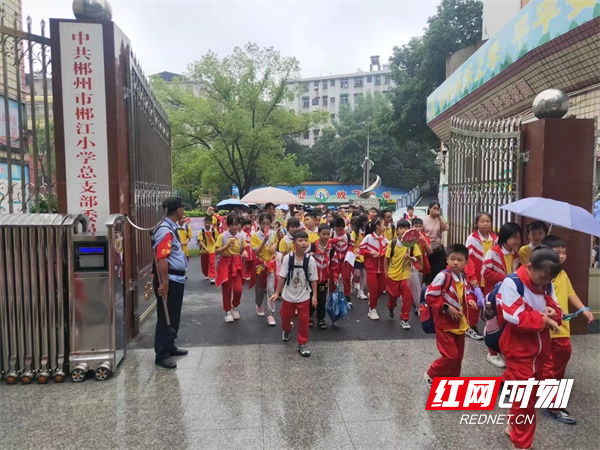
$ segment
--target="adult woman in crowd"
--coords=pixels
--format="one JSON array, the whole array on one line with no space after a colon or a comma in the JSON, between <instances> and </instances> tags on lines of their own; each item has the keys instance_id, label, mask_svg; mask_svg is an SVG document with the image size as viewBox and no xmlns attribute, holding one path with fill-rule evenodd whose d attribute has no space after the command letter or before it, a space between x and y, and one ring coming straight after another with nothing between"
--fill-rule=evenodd
<instances>
[{"instance_id":1,"label":"adult woman in crowd","mask_svg":"<svg viewBox=\"0 0 600 450\"><path fill-rule=\"evenodd\" d=\"M424 232L430 239L433 253L428 256L431 269L431 273L426 276L425 282L428 284L436 277L438 273L445 269L446 265L446 255L445 250L442 244L442 232L447 231L449 227L444 221L441 214L439 201L432 201L429 205L427 213L428 215L423 218Z\"/></svg>"}]
</instances>

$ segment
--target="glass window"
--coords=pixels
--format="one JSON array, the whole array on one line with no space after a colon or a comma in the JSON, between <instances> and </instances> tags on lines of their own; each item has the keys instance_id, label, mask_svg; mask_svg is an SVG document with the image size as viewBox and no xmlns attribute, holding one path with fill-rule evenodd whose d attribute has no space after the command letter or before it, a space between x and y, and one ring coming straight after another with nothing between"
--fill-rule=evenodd
<instances>
[{"instance_id":1,"label":"glass window","mask_svg":"<svg viewBox=\"0 0 600 450\"><path fill-rule=\"evenodd\" d=\"M328 98L327 96L323 96L323 98L322 105L324 106L328 106Z\"/></svg>"},{"instance_id":2,"label":"glass window","mask_svg":"<svg viewBox=\"0 0 600 450\"><path fill-rule=\"evenodd\" d=\"M302 107L304 108L308 108L309 106L309 97L303 97L302 100Z\"/></svg>"}]
</instances>

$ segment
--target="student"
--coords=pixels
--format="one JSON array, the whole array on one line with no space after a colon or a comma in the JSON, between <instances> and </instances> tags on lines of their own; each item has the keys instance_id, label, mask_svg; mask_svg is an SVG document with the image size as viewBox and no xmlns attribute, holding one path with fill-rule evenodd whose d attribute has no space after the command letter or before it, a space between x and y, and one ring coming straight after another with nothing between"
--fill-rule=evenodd
<instances>
[{"instance_id":1,"label":"student","mask_svg":"<svg viewBox=\"0 0 600 450\"><path fill-rule=\"evenodd\" d=\"M309 330L309 301L315 309L317 305L317 283L318 277L315 259L306 253L309 247L308 236L306 232L301 230L296 232L294 236L295 250L293 254L293 267L290 267L290 255L284 257L275 293L270 297L269 301L274 303L281 294L283 299L280 313L283 331L282 340L287 343L291 337L291 332L294 326L292 320L297 310L298 322L298 342L297 351L304 357L308 357L312 354L306 347ZM304 262L306 257L308 261Z\"/></svg>"},{"instance_id":2,"label":"student","mask_svg":"<svg viewBox=\"0 0 600 450\"><path fill-rule=\"evenodd\" d=\"M331 274L330 291L334 292L341 275L344 294L349 306L352 307L352 303L350 298L351 292L351 282L354 268L346 260L346 256L348 252L354 252L354 248L350 233L345 230L345 218L337 217L334 221L334 230L333 237L330 241L334 250L330 265Z\"/></svg>"},{"instance_id":3,"label":"student","mask_svg":"<svg viewBox=\"0 0 600 450\"><path fill-rule=\"evenodd\" d=\"M403 236L411 227L410 222L402 219L396 224L397 237L389 243L386 252L385 265L384 270L387 275L386 285L389 298L387 305L390 318L394 318L394 310L397 304L397 300L401 295L402 299L400 322L402 329L410 329L409 319L413 299L409 283L410 271L411 263L415 264L419 261L418 258L421 254L419 249L416 245L411 249L403 246L401 241Z\"/></svg>"},{"instance_id":4,"label":"student","mask_svg":"<svg viewBox=\"0 0 600 450\"><path fill-rule=\"evenodd\" d=\"M240 220L237 215L231 214L227 216L226 223L229 230L224 233L219 235L216 242L216 254L220 256L217 269L217 276L216 283L217 287L222 287L223 310L225 311L225 322L230 323L240 319L239 306L243 288L242 267L242 262L248 255L245 249L245 236L239 233Z\"/></svg>"},{"instance_id":5,"label":"student","mask_svg":"<svg viewBox=\"0 0 600 450\"><path fill-rule=\"evenodd\" d=\"M309 244L311 244L319 239L316 216L314 212L306 212L303 219L304 227L309 239Z\"/></svg>"},{"instance_id":6,"label":"student","mask_svg":"<svg viewBox=\"0 0 600 450\"><path fill-rule=\"evenodd\" d=\"M419 258L419 270L425 278L431 271L428 255L432 254L433 252L430 239L427 235L423 233L423 219L416 217L412 221L412 228L413 228L420 232L420 240L416 245L419 249L421 255Z\"/></svg>"},{"instance_id":7,"label":"student","mask_svg":"<svg viewBox=\"0 0 600 450\"><path fill-rule=\"evenodd\" d=\"M384 233L385 237L387 238L389 242L396 238L396 228L394 224L393 225L392 212L388 208L382 210L382 215L384 219L386 225L386 229Z\"/></svg>"},{"instance_id":8,"label":"student","mask_svg":"<svg viewBox=\"0 0 600 450\"><path fill-rule=\"evenodd\" d=\"M218 232L210 220L204 220L204 229L200 230L197 237L197 240L200 247L201 265L205 279L209 279L211 284L215 284L216 272L215 268L216 258L216 241L219 234Z\"/></svg>"},{"instance_id":9,"label":"student","mask_svg":"<svg viewBox=\"0 0 600 450\"><path fill-rule=\"evenodd\" d=\"M368 298L364 293L364 289L366 285L366 274L364 264L364 256L359 252L359 248L366 234L366 229L368 220L368 216L361 214L353 217L350 224L351 228L351 240L354 244L354 252L356 255L354 266L354 275L353 280L358 299L365 300Z\"/></svg>"},{"instance_id":10,"label":"student","mask_svg":"<svg viewBox=\"0 0 600 450\"><path fill-rule=\"evenodd\" d=\"M380 216L379 210L377 208L373 207L372 206L369 210L368 215L368 222L367 226L369 227L370 230L372 224L374 220Z\"/></svg>"},{"instance_id":11,"label":"student","mask_svg":"<svg viewBox=\"0 0 600 450\"><path fill-rule=\"evenodd\" d=\"M300 222L297 218L293 217L288 220L287 224L286 233L284 237L279 241L279 245L278 250L282 255L286 255L294 251L294 242L293 237L296 231L300 230Z\"/></svg>"},{"instance_id":12,"label":"student","mask_svg":"<svg viewBox=\"0 0 600 450\"><path fill-rule=\"evenodd\" d=\"M572 350L570 338L570 321L563 321L559 328L558 332L551 331L551 357L548 361L545 375L555 379L564 379L566 367L570 359ZM574 310L580 311L590 324L593 319L593 315L578 297L565 270L561 270L559 274L554 278L552 282L558 304L563 312L568 312L571 305ZM548 235L542 240L541 245L550 248L558 254L561 265L563 265L567 257L567 247L565 241L556 236ZM545 409L545 414L565 424L576 424L576 418L575 420L566 409Z\"/></svg>"},{"instance_id":13,"label":"student","mask_svg":"<svg viewBox=\"0 0 600 450\"><path fill-rule=\"evenodd\" d=\"M182 249L188 261L189 261L189 243L193 236L191 227L189 223L189 219L185 216L178 222L178 226L177 231L179 240L182 246Z\"/></svg>"},{"instance_id":14,"label":"student","mask_svg":"<svg viewBox=\"0 0 600 450\"><path fill-rule=\"evenodd\" d=\"M485 255L482 268L482 276L484 284L484 294L486 295L493 290L496 284L506 278L506 276L516 271L519 266L518 250L521 243L521 228L517 223L509 222L502 225L498 235L497 244L492 247ZM498 368L504 368L505 364L502 355L488 348L487 361Z\"/></svg>"},{"instance_id":15,"label":"student","mask_svg":"<svg viewBox=\"0 0 600 450\"><path fill-rule=\"evenodd\" d=\"M526 236L529 241L529 245L522 246L519 250L519 259L521 265L526 265L529 261L530 255L533 250L540 245L543 239L545 238L549 231L548 225L542 221L535 221L530 223L526 227Z\"/></svg>"},{"instance_id":16,"label":"student","mask_svg":"<svg viewBox=\"0 0 600 450\"><path fill-rule=\"evenodd\" d=\"M403 215L403 219L406 220L407 220L412 223L413 220L418 217L414 214L414 207L412 206L408 206L407 208L407 212Z\"/></svg>"},{"instance_id":17,"label":"student","mask_svg":"<svg viewBox=\"0 0 600 450\"><path fill-rule=\"evenodd\" d=\"M256 277L255 256L251 249L252 224L252 220L248 217L246 217L241 219L241 230L245 237L245 249L248 255L248 256L243 263L243 277L245 281L249 281L249 287L252 288L255 286L256 281Z\"/></svg>"},{"instance_id":18,"label":"student","mask_svg":"<svg viewBox=\"0 0 600 450\"><path fill-rule=\"evenodd\" d=\"M383 217L379 216L374 219L369 230L370 232L362 241L359 248L359 252L364 258L364 265L367 276L367 284L369 291L369 308L368 317L373 320L380 320L376 309L379 298L382 294L386 287L385 261L388 242L383 234L386 227Z\"/></svg>"},{"instance_id":19,"label":"student","mask_svg":"<svg viewBox=\"0 0 600 450\"><path fill-rule=\"evenodd\" d=\"M269 326L275 326L276 322L274 317L275 309L275 304L268 300L272 295L275 288L275 273L277 268L276 253L278 245L276 232L271 229L272 217L268 214L264 213L259 216L259 230L253 233L251 239L251 244L252 250L255 256L256 273L257 279L255 289L255 294L256 312L258 316L265 317L265 311L263 307L264 300L266 294L267 302L267 322Z\"/></svg>"},{"instance_id":20,"label":"student","mask_svg":"<svg viewBox=\"0 0 600 450\"><path fill-rule=\"evenodd\" d=\"M504 381L525 381L533 378L540 380L548 378L543 370L551 355L551 344L550 331L559 332L561 313L551 283L552 279L559 275L562 269L558 255L549 248L538 248L532 252L528 264L519 268L516 273L523 286L523 295L519 294L517 285L513 279L507 278L503 281L496 298L498 309L498 324L504 328L499 341L506 363L506 370L503 375ZM515 420L506 427L505 431L509 436L515 448L528 450L532 445L536 427L534 407L537 397L534 389L527 404L523 409L520 401L515 401L510 410L510 414L534 417L533 423Z\"/></svg>"},{"instance_id":21,"label":"student","mask_svg":"<svg viewBox=\"0 0 600 450\"><path fill-rule=\"evenodd\" d=\"M311 244L310 251L311 256L315 259L318 273L317 290L317 307L310 306L310 312L309 327L314 326L313 315L316 309L318 325L319 329L328 329L325 320L325 306L327 299L330 281L331 277L330 272L331 257L333 253L332 243L330 243L331 229L328 224L322 224L318 226L319 240Z\"/></svg>"},{"instance_id":22,"label":"student","mask_svg":"<svg viewBox=\"0 0 600 450\"><path fill-rule=\"evenodd\" d=\"M486 212L481 212L476 216L475 225L475 231L467 238L466 245L469 251L469 257L465 271L466 278L472 288L478 287L484 290L485 282L483 276L483 261L486 254L492 249L497 237L491 230L492 224L492 215ZM467 308L467 313L469 325L467 332L467 336L473 339L478 340L484 339L477 329L480 313L479 308L475 310Z\"/></svg>"},{"instance_id":23,"label":"student","mask_svg":"<svg viewBox=\"0 0 600 450\"><path fill-rule=\"evenodd\" d=\"M431 307L435 326L436 344L441 355L424 374L425 381L430 388L434 377L459 377L461 373L461 366L464 353L465 333L469 327L464 310L467 306L466 287L466 279L463 272L468 260L468 250L464 245L454 244L448 248L447 268L438 274L427 290L425 295L426 301ZM468 300L472 307L474 300Z\"/></svg>"}]
</instances>

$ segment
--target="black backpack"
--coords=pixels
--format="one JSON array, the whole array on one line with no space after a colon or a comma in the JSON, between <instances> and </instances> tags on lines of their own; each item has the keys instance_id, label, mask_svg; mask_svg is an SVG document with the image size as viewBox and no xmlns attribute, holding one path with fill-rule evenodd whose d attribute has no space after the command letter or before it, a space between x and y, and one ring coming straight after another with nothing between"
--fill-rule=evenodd
<instances>
[{"instance_id":1,"label":"black backpack","mask_svg":"<svg viewBox=\"0 0 600 450\"><path fill-rule=\"evenodd\" d=\"M310 255L306 253L303 260L302 266L295 265L295 255L293 252L289 254L288 267L288 272L286 281L286 285L290 284L293 276L294 268L302 268L304 272L306 280L310 287L309 271L309 267Z\"/></svg>"}]
</instances>

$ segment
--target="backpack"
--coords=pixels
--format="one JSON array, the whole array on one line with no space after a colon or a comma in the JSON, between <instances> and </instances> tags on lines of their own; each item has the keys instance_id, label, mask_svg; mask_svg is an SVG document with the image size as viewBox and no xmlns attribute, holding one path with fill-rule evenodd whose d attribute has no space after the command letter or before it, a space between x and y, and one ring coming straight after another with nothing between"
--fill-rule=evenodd
<instances>
[{"instance_id":1,"label":"backpack","mask_svg":"<svg viewBox=\"0 0 600 450\"><path fill-rule=\"evenodd\" d=\"M423 287L421 292L419 312L422 327L423 331L427 334L435 334L435 326L432 311L432 307L427 303L426 298L426 293L428 286ZM441 272L445 274L446 279L442 288L442 296L449 289L452 283L453 276L447 269Z\"/></svg>"},{"instance_id":2,"label":"backpack","mask_svg":"<svg viewBox=\"0 0 600 450\"><path fill-rule=\"evenodd\" d=\"M482 319L486 321L486 325L484 335L484 342L487 347L496 352L501 353L499 341L503 331L506 326L506 322L500 327L497 320L497 295L504 280L502 280L496 284L491 292L486 296L486 302L490 303L490 306L486 306L482 311L481 315ZM522 281L515 272L506 277L512 279L516 286L519 296L524 297L524 285ZM551 283L550 283L546 292L548 294L552 293Z\"/></svg>"},{"instance_id":3,"label":"backpack","mask_svg":"<svg viewBox=\"0 0 600 450\"><path fill-rule=\"evenodd\" d=\"M310 287L309 272L309 268L310 254L305 254L303 261L302 266L295 265L295 255L292 251L289 255L288 266L288 272L286 280L286 285L290 285L293 275L294 269L300 267L304 270L305 277Z\"/></svg>"},{"instance_id":4,"label":"backpack","mask_svg":"<svg viewBox=\"0 0 600 450\"><path fill-rule=\"evenodd\" d=\"M207 240L206 235L207 230L204 229L199 231L202 233L202 239L205 245L206 243L207 245ZM217 231L213 226L213 230L209 233L212 234L213 240L214 241L216 241L216 235Z\"/></svg>"}]
</instances>

